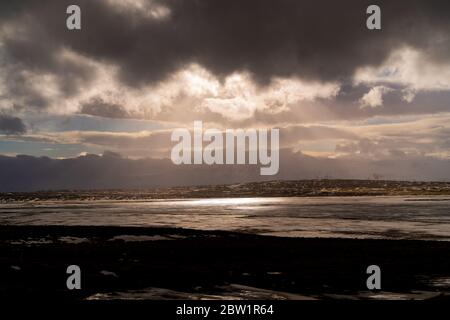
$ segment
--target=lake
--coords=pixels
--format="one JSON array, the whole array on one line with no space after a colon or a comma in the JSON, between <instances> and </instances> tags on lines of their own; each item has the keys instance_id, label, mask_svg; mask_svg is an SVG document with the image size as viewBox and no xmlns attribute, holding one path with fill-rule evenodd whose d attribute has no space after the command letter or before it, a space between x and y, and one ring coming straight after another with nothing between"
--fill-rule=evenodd
<instances>
[{"instance_id":1,"label":"lake","mask_svg":"<svg viewBox=\"0 0 450 320\"><path fill-rule=\"evenodd\" d=\"M254 233L268 235L295 237L381 238L394 239L425 239L450 240L450 199L442 196L406 197L370 197L297 197L233 198L127 201L43 201L0 204L0 225L64 225L177 227L207 230L222 230Z\"/></svg>"}]
</instances>

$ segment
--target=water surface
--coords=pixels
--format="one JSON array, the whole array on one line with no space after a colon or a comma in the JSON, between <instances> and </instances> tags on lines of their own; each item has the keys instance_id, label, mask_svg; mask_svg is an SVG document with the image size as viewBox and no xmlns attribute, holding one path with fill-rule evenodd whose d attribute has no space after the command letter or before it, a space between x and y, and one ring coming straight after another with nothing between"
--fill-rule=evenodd
<instances>
[{"instance_id":1,"label":"water surface","mask_svg":"<svg viewBox=\"0 0 450 320\"><path fill-rule=\"evenodd\" d=\"M0 204L0 225L71 225L180 227L207 230L221 230L247 232L280 236L301 237L389 238L394 239L427 239L450 240L450 199L442 196L426 197L335 197L247 198L190 199L170 200L132 201L41 201L35 202Z\"/></svg>"}]
</instances>

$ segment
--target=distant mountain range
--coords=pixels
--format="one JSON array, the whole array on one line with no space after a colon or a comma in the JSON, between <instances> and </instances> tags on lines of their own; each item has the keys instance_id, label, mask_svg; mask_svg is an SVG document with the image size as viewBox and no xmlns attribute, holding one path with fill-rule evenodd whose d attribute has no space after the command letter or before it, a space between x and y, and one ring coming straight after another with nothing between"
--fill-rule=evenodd
<instances>
[{"instance_id":1,"label":"distant mountain range","mask_svg":"<svg viewBox=\"0 0 450 320\"><path fill-rule=\"evenodd\" d=\"M54 159L21 155L14 157L0 156L0 192L26 192L44 190L91 190L114 189L143 189L160 187L214 185L218 185L279 180L346 179L417 181L450 181L450 160L443 160L425 157L407 158L396 158L384 160L348 159L338 159L316 158L283 150L280 154L280 172L274 176L260 176L260 165L175 165L168 159L128 159L111 152L105 152L102 156L88 155L67 159Z\"/></svg>"}]
</instances>

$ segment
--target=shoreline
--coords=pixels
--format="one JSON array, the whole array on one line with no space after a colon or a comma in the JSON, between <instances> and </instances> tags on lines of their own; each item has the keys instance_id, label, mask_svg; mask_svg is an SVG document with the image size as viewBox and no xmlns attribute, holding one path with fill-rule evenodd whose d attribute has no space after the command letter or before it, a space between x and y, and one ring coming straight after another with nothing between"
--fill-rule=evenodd
<instances>
[{"instance_id":1,"label":"shoreline","mask_svg":"<svg viewBox=\"0 0 450 320\"><path fill-rule=\"evenodd\" d=\"M313 199L322 198L326 199L353 198L403 198L407 201L414 202L439 201L450 201L450 194L379 194L337 195L272 195L261 196L257 195L253 196L235 196L193 197L161 198L124 198L85 198L83 197L70 199L58 198L54 198L42 199L38 197L31 199L9 199L6 201L2 200L0 195L0 205L35 203L65 203L69 204L76 203L89 203L93 202L100 203L125 203L154 202L165 202L169 201L178 202L196 200L232 199L267 199L286 198Z\"/></svg>"},{"instance_id":2,"label":"shoreline","mask_svg":"<svg viewBox=\"0 0 450 320\"><path fill-rule=\"evenodd\" d=\"M0 192L0 203L53 200L61 200L65 201L72 200L143 200L169 199L218 198L237 197L241 198L252 197L339 197L362 196L450 196L450 182L393 181L389 180L345 180L319 179L317 180L297 180L254 182L220 185L209 185L166 187L157 187L146 189L140 189L118 190L114 189L106 190L78 190L74 189L55 191L5 192Z\"/></svg>"}]
</instances>

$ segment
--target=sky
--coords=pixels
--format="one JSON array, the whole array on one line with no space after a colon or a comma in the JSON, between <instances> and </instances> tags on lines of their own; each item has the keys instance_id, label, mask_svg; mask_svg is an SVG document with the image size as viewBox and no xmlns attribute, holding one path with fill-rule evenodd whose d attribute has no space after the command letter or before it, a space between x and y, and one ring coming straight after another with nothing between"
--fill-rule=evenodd
<instances>
[{"instance_id":1,"label":"sky","mask_svg":"<svg viewBox=\"0 0 450 320\"><path fill-rule=\"evenodd\" d=\"M368 30L366 8L374 1L232 0L70 0L9 0L0 2L0 156L16 164L24 160L19 155L50 158L61 161L97 155L108 165L111 157L102 154L120 154L123 161L147 161L143 170L156 160L168 159L173 145L169 137L174 128L192 128L194 121L201 120L206 128L279 128L285 166L280 174L284 177L369 177L379 173L386 178L450 180L450 1L430 0L375 1L381 9L381 30ZM81 9L81 30L67 30L66 25L66 7L76 3ZM307 175L297 173L302 159L314 159ZM395 168L411 168L397 177ZM341 172L339 168L351 165L358 166Z\"/></svg>"}]
</instances>

